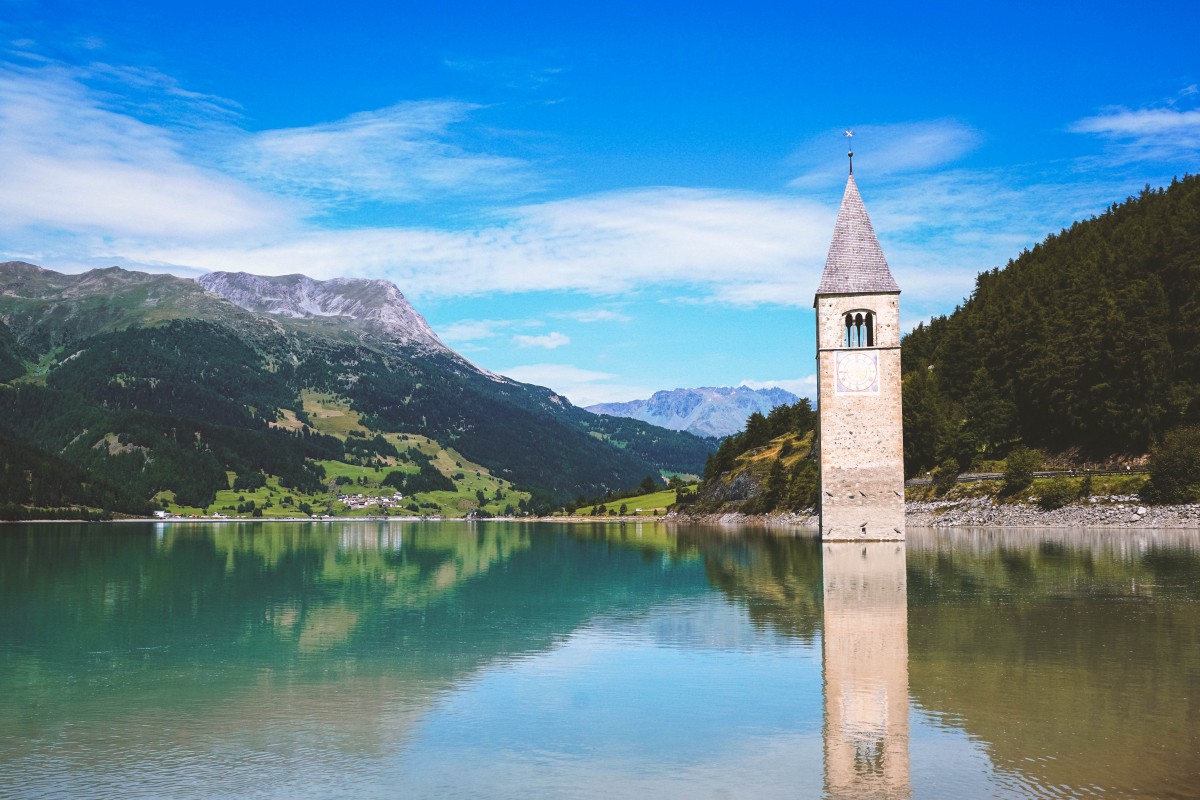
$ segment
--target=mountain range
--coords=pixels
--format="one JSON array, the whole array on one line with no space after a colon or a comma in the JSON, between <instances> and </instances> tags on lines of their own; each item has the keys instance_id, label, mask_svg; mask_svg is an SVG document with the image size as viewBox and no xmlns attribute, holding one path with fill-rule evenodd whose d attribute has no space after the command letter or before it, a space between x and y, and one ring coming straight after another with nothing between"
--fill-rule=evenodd
<instances>
[{"instance_id":1,"label":"mountain range","mask_svg":"<svg viewBox=\"0 0 1200 800\"><path fill-rule=\"evenodd\" d=\"M725 437L743 430L750 415L757 412L765 415L778 406L795 403L799 399L796 395L777 387L754 389L744 386L732 387L705 387L657 391L650 398L625 402L590 405L585 409L596 414L636 419L669 429L689 432L704 437Z\"/></svg>"},{"instance_id":2,"label":"mountain range","mask_svg":"<svg viewBox=\"0 0 1200 800\"><path fill-rule=\"evenodd\" d=\"M590 497L638 484L648 474L701 472L711 444L701 438L636 421L590 414L549 389L525 384L483 370L444 345L398 289L388 282L344 279L321 281L299 275L272 277L217 272L195 280L112 267L70 276L20 261L0 265L0 434L23 446L5 448L0 470L0 500L35 501L20 485L33 460L60 459L89 475L82 497L98 486L128 508L168 492L190 507L205 507L233 481L257 483L259 474L299 492L328 488L326 470L352 461L416 472L423 458L439 454L442 471L488 473L505 485L542 498ZM418 439L429 453L411 455Z\"/></svg>"}]
</instances>

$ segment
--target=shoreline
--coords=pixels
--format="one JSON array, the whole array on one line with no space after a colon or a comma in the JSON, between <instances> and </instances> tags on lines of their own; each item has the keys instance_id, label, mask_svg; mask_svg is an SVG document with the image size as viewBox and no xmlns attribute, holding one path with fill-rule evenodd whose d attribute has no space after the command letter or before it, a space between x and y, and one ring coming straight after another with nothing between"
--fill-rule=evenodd
<instances>
[{"instance_id":1,"label":"shoreline","mask_svg":"<svg viewBox=\"0 0 1200 800\"><path fill-rule=\"evenodd\" d=\"M941 528L1012 527L1171 529L1200 529L1200 504L1162 505L1149 505L1131 497L1109 498L1093 498L1097 502L1073 503L1056 510L1045 510L1032 503L995 504L989 496L958 500L914 501L906 503L906 524L916 527Z\"/></svg>"},{"instance_id":2,"label":"shoreline","mask_svg":"<svg viewBox=\"0 0 1200 800\"><path fill-rule=\"evenodd\" d=\"M995 504L990 496L956 500L910 501L906 503L906 525L917 528L964 529L985 527L1006 528L1106 528L1200 530L1200 504L1151 506L1130 497L1094 498L1095 502L1071 504L1052 511L1045 510L1032 503ZM130 517L102 521L114 523L208 524L283 523L302 522L317 523L378 522L552 522L572 524L623 523L745 525L773 528L817 528L820 520L815 513L751 514L730 511L701 514L673 512L659 516L612 516L478 517L474 518L402 516L380 517L332 517L317 519L304 517L239 518L185 517L162 518ZM0 526L10 524L98 522L80 519L0 520Z\"/></svg>"},{"instance_id":3,"label":"shoreline","mask_svg":"<svg viewBox=\"0 0 1200 800\"><path fill-rule=\"evenodd\" d=\"M1109 528L1200 530L1200 503L1191 504L1151 506L1129 497L1095 498L1095 502L1074 503L1052 511L1045 510L1033 503L996 504L990 496L956 500L908 501L905 505L905 521L907 527L936 529L1009 528ZM672 514L664 519L684 519L698 523L724 525L761 524L773 527L780 526L818 527L820 518L815 514L782 514L748 515L735 512L719 512L707 514Z\"/></svg>"}]
</instances>

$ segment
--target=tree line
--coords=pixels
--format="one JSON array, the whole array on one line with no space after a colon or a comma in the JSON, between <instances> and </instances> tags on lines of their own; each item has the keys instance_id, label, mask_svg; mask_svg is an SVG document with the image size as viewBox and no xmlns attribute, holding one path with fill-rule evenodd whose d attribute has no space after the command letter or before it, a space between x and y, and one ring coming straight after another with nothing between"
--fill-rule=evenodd
<instances>
[{"instance_id":1,"label":"tree line","mask_svg":"<svg viewBox=\"0 0 1200 800\"><path fill-rule=\"evenodd\" d=\"M964 471L984 460L1002 458L1019 445L1057 452L1072 450L1091 459L1146 452L1172 430L1200 422L1200 178L1187 176L1164 189L1147 189L1094 218L1076 223L1020 254L1005 267L979 274L972 295L952 313L919 325L902 342L905 471L910 476L944 464Z\"/></svg>"}]
</instances>

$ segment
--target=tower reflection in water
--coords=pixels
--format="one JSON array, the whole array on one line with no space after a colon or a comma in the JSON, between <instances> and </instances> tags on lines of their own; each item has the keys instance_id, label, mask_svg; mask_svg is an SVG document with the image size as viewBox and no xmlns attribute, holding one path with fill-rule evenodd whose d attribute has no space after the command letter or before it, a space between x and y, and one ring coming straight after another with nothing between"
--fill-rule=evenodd
<instances>
[{"instance_id":1,"label":"tower reflection in water","mask_svg":"<svg viewBox=\"0 0 1200 800\"><path fill-rule=\"evenodd\" d=\"M826 795L830 798L898 798L911 796L909 765L907 603L904 543L891 542L823 543L824 642L823 653L825 715L824 732Z\"/></svg>"}]
</instances>

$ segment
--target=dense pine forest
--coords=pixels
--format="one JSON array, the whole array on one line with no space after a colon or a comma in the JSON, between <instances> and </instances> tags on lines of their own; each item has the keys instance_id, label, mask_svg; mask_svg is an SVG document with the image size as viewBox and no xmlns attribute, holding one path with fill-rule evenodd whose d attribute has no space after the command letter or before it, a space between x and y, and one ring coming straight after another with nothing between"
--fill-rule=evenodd
<instances>
[{"instance_id":1,"label":"dense pine forest","mask_svg":"<svg viewBox=\"0 0 1200 800\"><path fill-rule=\"evenodd\" d=\"M1006 267L980 274L971 297L952 313L915 328L903 341L905 463L910 476L952 459L964 470L984 459L1002 457L1017 444L1091 461L1145 453L1170 430L1200 422L1200 177L1187 176L1164 189L1151 189L1054 235L1009 262Z\"/></svg>"}]
</instances>

